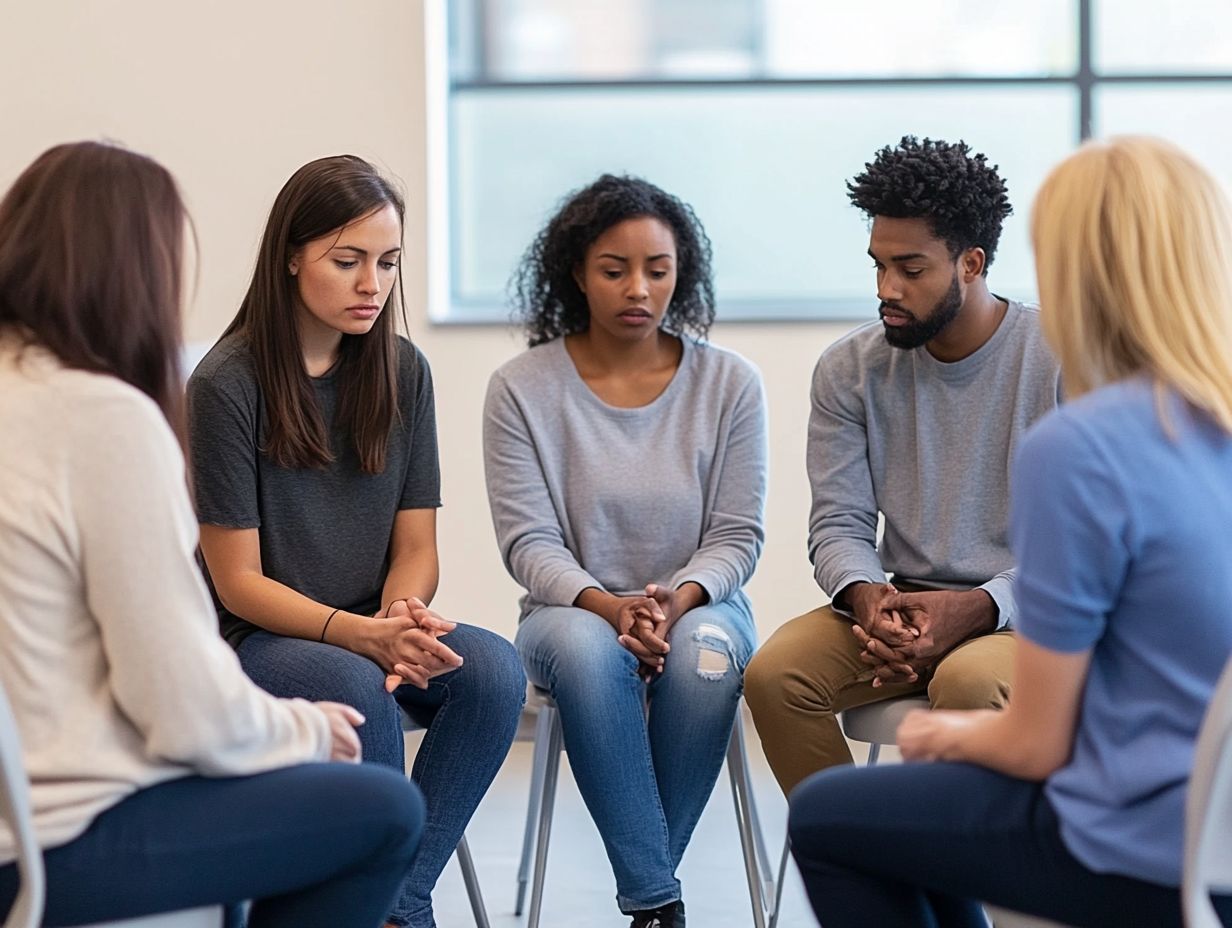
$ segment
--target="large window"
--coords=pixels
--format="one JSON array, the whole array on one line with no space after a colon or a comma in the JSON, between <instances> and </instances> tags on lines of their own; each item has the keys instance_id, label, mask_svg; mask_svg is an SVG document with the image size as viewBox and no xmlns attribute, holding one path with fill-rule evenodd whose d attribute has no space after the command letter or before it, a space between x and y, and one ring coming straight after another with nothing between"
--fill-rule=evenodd
<instances>
[{"instance_id":1,"label":"large window","mask_svg":"<svg viewBox=\"0 0 1232 928\"><path fill-rule=\"evenodd\" d=\"M441 219L449 248L437 267L450 279L431 309L437 321L505 320L504 286L524 247L564 195L605 171L642 175L693 204L713 241L720 319L846 319L871 317L874 303L864 220L846 200L845 183L881 147L907 134L966 141L1001 167L1015 207L990 277L997 293L1028 298L1035 292L1026 229L1031 199L1048 168L1089 135L1150 131L1173 139L1203 160L1232 188L1232 152L1226 142L1232 118L1232 3L1210 0L1037 0L1031 4L991 4L984 0L835 0L447 0L443 21L448 51L443 118L447 129Z\"/></svg>"}]
</instances>

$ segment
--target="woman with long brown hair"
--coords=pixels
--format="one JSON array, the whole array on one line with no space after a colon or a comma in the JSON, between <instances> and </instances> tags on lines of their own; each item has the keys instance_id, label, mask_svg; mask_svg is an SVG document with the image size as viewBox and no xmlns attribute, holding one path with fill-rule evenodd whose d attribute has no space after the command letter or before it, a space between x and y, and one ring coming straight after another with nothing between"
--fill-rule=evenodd
<instances>
[{"instance_id":1,"label":"woman with long brown hair","mask_svg":"<svg viewBox=\"0 0 1232 928\"><path fill-rule=\"evenodd\" d=\"M427 360L395 330L404 206L401 196L370 164L352 155L315 160L299 169L278 194L266 225L252 281L235 320L194 372L189 385L190 439L203 554L217 595L224 634L253 680L275 695L332 699L357 707L368 720L359 730L365 760L403 770L402 710L428 730L411 772L430 809L422 847L387 922L394 925L433 926L431 890L511 744L526 689L520 662L510 643L486 630L445 620L427 607L437 588L436 509L440 504L433 389Z\"/></svg>"},{"instance_id":2,"label":"woman with long brown hair","mask_svg":"<svg viewBox=\"0 0 1232 928\"><path fill-rule=\"evenodd\" d=\"M181 253L187 218L172 176L153 160L107 144L81 143L50 148L21 175L0 204L0 461L0 682L14 710L47 877L46 925L76 925L254 898L250 928L290 928L312 923L370 928L379 923L416 848L424 811L415 790L385 770L305 761L358 760L360 714L345 705L274 699L249 682L216 631L216 617L194 559L197 535L180 446L182 384L179 372ZM0 914L11 906L18 886L14 834L0 822Z\"/></svg>"}]
</instances>

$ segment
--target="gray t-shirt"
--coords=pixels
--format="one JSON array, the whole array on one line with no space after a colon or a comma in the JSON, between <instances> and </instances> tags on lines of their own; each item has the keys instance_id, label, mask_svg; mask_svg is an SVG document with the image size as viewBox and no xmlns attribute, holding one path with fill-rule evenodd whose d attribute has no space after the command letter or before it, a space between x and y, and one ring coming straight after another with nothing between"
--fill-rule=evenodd
<instances>
[{"instance_id":1,"label":"gray t-shirt","mask_svg":"<svg viewBox=\"0 0 1232 928\"><path fill-rule=\"evenodd\" d=\"M950 364L936 360L924 347L906 351L889 346L880 320L860 327L824 351L814 371L806 462L813 496L808 545L818 584L831 597L853 581L885 582L887 571L898 579L936 588L984 588L997 604L1001 628L1014 622L1013 561L1007 539L1010 464L1023 431L1060 402L1059 368L1039 329L1038 308L1009 300L1007 312L993 336L971 356ZM884 514L885 528L880 550L876 546L877 512Z\"/></svg>"},{"instance_id":2,"label":"gray t-shirt","mask_svg":"<svg viewBox=\"0 0 1232 928\"><path fill-rule=\"evenodd\" d=\"M198 519L203 523L234 528L258 528L263 574L321 603L362 614L376 612L388 569L389 545L397 511L440 506L440 480L432 382L427 360L408 340L398 339L398 396L402 422L393 423L383 473L363 474L353 443L333 426L338 386L332 372L311 381L329 433L335 460L325 469L293 469L278 466L261 451L266 439L267 415L246 340L236 333L219 341L202 360L188 381L189 441ZM235 646L256 627L218 605L223 635Z\"/></svg>"},{"instance_id":3,"label":"gray t-shirt","mask_svg":"<svg viewBox=\"0 0 1232 928\"><path fill-rule=\"evenodd\" d=\"M498 369L490 379L484 414L485 469L490 503L501 555L512 576L528 591L522 602L523 617L539 605L571 605L582 590L594 586L617 595L640 594L650 581L674 588L689 580L701 585L714 603L737 597L753 571L762 546L767 447L764 391L757 369L733 352L685 339L679 368L663 392L645 407L619 408L604 403L582 379L560 338L525 352Z\"/></svg>"}]
</instances>

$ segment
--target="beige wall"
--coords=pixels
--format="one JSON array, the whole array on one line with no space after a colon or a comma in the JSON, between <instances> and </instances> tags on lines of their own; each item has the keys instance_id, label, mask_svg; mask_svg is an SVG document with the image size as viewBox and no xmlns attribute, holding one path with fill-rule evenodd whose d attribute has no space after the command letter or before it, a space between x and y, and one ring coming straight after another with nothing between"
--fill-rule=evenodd
<instances>
[{"instance_id":1,"label":"beige wall","mask_svg":"<svg viewBox=\"0 0 1232 928\"><path fill-rule=\"evenodd\" d=\"M295 168L314 157L346 151L371 159L402 180L409 196L404 274L413 335L432 362L436 381L445 503L440 519L442 586L436 604L443 613L513 634L517 588L504 572L497 554L483 487L479 421L487 373L520 348L514 336L501 328L431 326L426 312L426 142L423 9L421 0L370 0L342 5L321 0L184 4L162 0L43 0L31 4L5 4L0 42L0 188L5 188L31 158L55 142L85 138L112 138L160 159L178 176L193 214L200 243L200 280L186 326L189 341L211 341L230 318L246 283L264 215L280 185ZM846 327L819 325L729 325L716 326L712 339L749 357L765 374L771 414L771 466L765 555L750 588L763 638L781 621L819 602L803 546L809 499L803 464L809 374L818 352Z\"/></svg>"}]
</instances>

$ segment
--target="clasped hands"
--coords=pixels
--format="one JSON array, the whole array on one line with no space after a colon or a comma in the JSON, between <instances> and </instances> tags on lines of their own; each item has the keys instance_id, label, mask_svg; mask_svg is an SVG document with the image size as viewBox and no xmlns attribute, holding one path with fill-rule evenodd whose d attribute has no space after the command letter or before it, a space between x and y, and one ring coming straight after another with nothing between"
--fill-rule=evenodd
<instances>
[{"instance_id":1,"label":"clasped hands","mask_svg":"<svg viewBox=\"0 0 1232 928\"><path fill-rule=\"evenodd\" d=\"M381 623L375 626L377 656L373 658L386 672L385 688L390 693L405 682L422 689L426 689L430 679L462 666L463 658L438 639L456 629L456 623L443 618L415 597L392 602L372 617Z\"/></svg>"},{"instance_id":2,"label":"clasped hands","mask_svg":"<svg viewBox=\"0 0 1232 928\"><path fill-rule=\"evenodd\" d=\"M662 671L670 648L668 637L672 627L683 611L677 596L665 588L656 584L649 584L645 589L645 596L620 597L611 621L617 632L618 642L639 659L639 675L647 682Z\"/></svg>"},{"instance_id":3,"label":"clasped hands","mask_svg":"<svg viewBox=\"0 0 1232 928\"><path fill-rule=\"evenodd\" d=\"M901 592L891 584L855 583L846 589L846 596L856 620L852 630L861 647L860 660L872 669L872 683L874 687L895 683L914 683L949 651L970 637L993 630L996 625L996 606L984 590Z\"/></svg>"}]
</instances>

